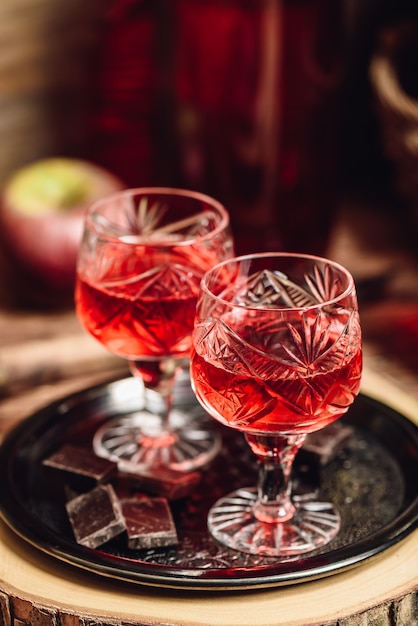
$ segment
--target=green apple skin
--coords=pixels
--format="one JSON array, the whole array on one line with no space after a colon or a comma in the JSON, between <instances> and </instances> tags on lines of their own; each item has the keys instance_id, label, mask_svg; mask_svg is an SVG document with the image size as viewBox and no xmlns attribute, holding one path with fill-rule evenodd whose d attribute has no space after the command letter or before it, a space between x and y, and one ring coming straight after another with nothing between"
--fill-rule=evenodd
<instances>
[{"instance_id":1,"label":"green apple skin","mask_svg":"<svg viewBox=\"0 0 418 626\"><path fill-rule=\"evenodd\" d=\"M105 169L87 161L64 158L51 158L38 161L16 172L4 186L0 200L0 236L5 252L13 264L17 265L28 281L28 289L37 289L48 290L59 299L61 294L72 296L74 285L77 253L82 234L84 213L87 207L100 198L111 194L125 187L121 180Z\"/></svg>"}]
</instances>

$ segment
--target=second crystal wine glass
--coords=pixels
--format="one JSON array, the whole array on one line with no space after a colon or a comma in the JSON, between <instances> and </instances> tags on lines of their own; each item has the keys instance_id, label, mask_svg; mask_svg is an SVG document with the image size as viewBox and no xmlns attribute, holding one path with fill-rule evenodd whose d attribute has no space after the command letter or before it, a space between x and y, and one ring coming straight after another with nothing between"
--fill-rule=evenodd
<instances>
[{"instance_id":1,"label":"second crystal wine glass","mask_svg":"<svg viewBox=\"0 0 418 626\"><path fill-rule=\"evenodd\" d=\"M191 421L176 428L171 420L173 389L176 375L188 360L191 346L191 335L200 280L204 273L218 262L233 255L233 246L229 228L229 217L223 206L210 197L190 191L166 188L127 189L97 202L87 211L83 239L79 249L75 298L77 314L83 326L111 352L128 360L131 372L145 383L147 402L143 409L129 416L120 416L106 423L94 439L96 452L124 464L124 468L160 466L187 471L207 463L219 449L219 440L211 428L196 427Z\"/></svg>"},{"instance_id":2,"label":"second crystal wine glass","mask_svg":"<svg viewBox=\"0 0 418 626\"><path fill-rule=\"evenodd\" d=\"M218 501L209 512L209 530L219 542L237 550L265 556L295 557L325 545L338 533L341 519L333 504L306 497L298 501L291 495L291 477L293 460L308 433L321 429L343 415L349 408L359 390L362 364L361 334L354 280L347 270L330 260L304 255L276 253L239 257L219 264L204 276L197 308L191 364L192 383L198 399L211 415L224 424L243 432L249 445L260 463L258 488L241 488Z\"/></svg>"}]
</instances>

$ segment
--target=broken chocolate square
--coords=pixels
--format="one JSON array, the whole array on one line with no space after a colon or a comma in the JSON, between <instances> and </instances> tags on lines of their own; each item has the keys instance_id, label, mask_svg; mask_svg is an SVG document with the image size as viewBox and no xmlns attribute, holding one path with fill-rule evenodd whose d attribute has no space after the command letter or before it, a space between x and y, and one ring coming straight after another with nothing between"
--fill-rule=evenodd
<instances>
[{"instance_id":1,"label":"broken chocolate square","mask_svg":"<svg viewBox=\"0 0 418 626\"><path fill-rule=\"evenodd\" d=\"M122 511L125 521L128 538L128 548L135 549L162 547L173 545L178 543L178 539L176 529L167 500L163 498L148 498L132 498L121 501Z\"/></svg>"},{"instance_id":2,"label":"broken chocolate square","mask_svg":"<svg viewBox=\"0 0 418 626\"><path fill-rule=\"evenodd\" d=\"M340 422L333 422L321 430L308 434L298 455L299 460L309 461L317 464L323 466L330 462L338 453L342 449L353 432L352 427Z\"/></svg>"},{"instance_id":3,"label":"broken chocolate square","mask_svg":"<svg viewBox=\"0 0 418 626\"><path fill-rule=\"evenodd\" d=\"M117 473L117 464L109 460L97 456L92 450L71 444L66 444L57 451L42 461L43 465L61 472L70 483L89 488L93 488L96 484L106 482Z\"/></svg>"},{"instance_id":4,"label":"broken chocolate square","mask_svg":"<svg viewBox=\"0 0 418 626\"><path fill-rule=\"evenodd\" d=\"M170 501L179 499L190 495L195 489L201 479L201 474L198 472L182 472L168 468L160 467L150 469L142 468L133 468L130 463L126 464L121 460L118 465L120 471L128 481L132 483L139 489L148 493L165 498Z\"/></svg>"},{"instance_id":5,"label":"broken chocolate square","mask_svg":"<svg viewBox=\"0 0 418 626\"><path fill-rule=\"evenodd\" d=\"M105 543L120 534L125 530L125 523L120 504L114 492L113 487L110 485L99 485L89 492L80 495L70 500L66 504L66 508L76 541L80 544L93 549Z\"/></svg>"}]
</instances>

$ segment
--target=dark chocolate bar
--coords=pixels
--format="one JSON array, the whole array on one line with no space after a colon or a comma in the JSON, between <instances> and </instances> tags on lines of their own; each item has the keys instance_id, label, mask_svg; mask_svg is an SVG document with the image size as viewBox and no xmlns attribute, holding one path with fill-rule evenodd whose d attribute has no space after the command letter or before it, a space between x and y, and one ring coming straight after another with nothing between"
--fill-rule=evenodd
<instances>
[{"instance_id":1,"label":"dark chocolate bar","mask_svg":"<svg viewBox=\"0 0 418 626\"><path fill-rule=\"evenodd\" d=\"M119 469L126 479L142 491L165 498L170 501L182 498L191 494L195 489L201 479L201 474L198 472L183 472L161 467L149 469L143 468L133 468L130 463L126 464L122 461L118 465Z\"/></svg>"},{"instance_id":2,"label":"dark chocolate bar","mask_svg":"<svg viewBox=\"0 0 418 626\"><path fill-rule=\"evenodd\" d=\"M115 494L112 485L99 485L89 492L80 495L70 500L66 504L66 508L69 519L72 526L75 538L78 543L93 549L105 543L120 534L125 530L125 521L121 509L120 503Z\"/></svg>"},{"instance_id":3,"label":"dark chocolate bar","mask_svg":"<svg viewBox=\"0 0 418 626\"><path fill-rule=\"evenodd\" d=\"M343 447L353 432L353 429L347 425L337 421L330 424L321 430L308 434L298 455L300 460L305 460L316 463L321 466L325 465L333 459Z\"/></svg>"},{"instance_id":4,"label":"dark chocolate bar","mask_svg":"<svg viewBox=\"0 0 418 626\"><path fill-rule=\"evenodd\" d=\"M170 546L178 543L178 539L176 529L168 503L165 498L146 498L132 498L121 501L122 511L125 521L126 529L128 537L128 547L132 549L138 549Z\"/></svg>"},{"instance_id":5,"label":"dark chocolate bar","mask_svg":"<svg viewBox=\"0 0 418 626\"><path fill-rule=\"evenodd\" d=\"M73 484L93 488L96 484L106 482L116 474L117 470L117 464L112 461L97 456L92 450L71 444L66 444L57 451L42 461L44 465L64 473L66 479Z\"/></svg>"}]
</instances>

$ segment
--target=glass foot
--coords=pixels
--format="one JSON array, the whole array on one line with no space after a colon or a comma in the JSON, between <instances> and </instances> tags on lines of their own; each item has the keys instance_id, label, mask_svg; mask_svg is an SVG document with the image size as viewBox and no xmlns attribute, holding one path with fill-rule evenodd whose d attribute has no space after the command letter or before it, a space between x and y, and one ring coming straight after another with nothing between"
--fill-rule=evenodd
<instances>
[{"instance_id":1,"label":"glass foot","mask_svg":"<svg viewBox=\"0 0 418 626\"><path fill-rule=\"evenodd\" d=\"M340 516L332 504L309 499L305 496L299 499L295 498L293 503L297 511L291 520L277 524L261 522L253 516L252 507L256 499L256 489L240 489L218 500L209 512L208 521L208 528L213 537L222 544L241 552L274 557L296 557L310 552L328 543L338 533L340 526Z\"/></svg>"},{"instance_id":2,"label":"glass foot","mask_svg":"<svg viewBox=\"0 0 418 626\"><path fill-rule=\"evenodd\" d=\"M218 433L201 423L192 421L183 414L176 411L170 416L171 430L166 432L161 430L161 418L145 410L142 410L133 414L117 417L106 422L96 432L93 439L93 447L97 455L117 462L122 470L128 472L143 468L157 467L163 467L179 471L191 471L207 464L217 455L221 448L221 439Z\"/></svg>"}]
</instances>

